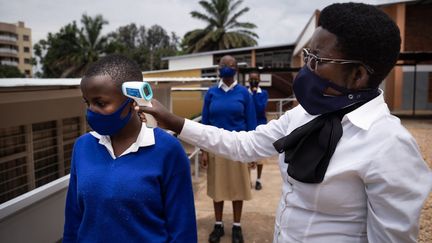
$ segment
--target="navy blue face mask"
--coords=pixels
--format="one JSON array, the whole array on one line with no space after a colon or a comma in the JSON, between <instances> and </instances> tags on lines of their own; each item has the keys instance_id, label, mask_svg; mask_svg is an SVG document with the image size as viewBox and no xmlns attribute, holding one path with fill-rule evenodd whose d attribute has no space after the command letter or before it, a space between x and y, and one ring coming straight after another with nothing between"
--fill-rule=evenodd
<instances>
[{"instance_id":1,"label":"navy blue face mask","mask_svg":"<svg viewBox=\"0 0 432 243\"><path fill-rule=\"evenodd\" d=\"M99 134L102 135L114 135L119 132L123 128L124 128L129 121L132 114L132 108L129 112L124 118L121 118L121 114L124 109L132 100L129 97L116 111L108 115L105 115L94 112L87 108L87 121L91 128Z\"/></svg>"},{"instance_id":2,"label":"navy blue face mask","mask_svg":"<svg viewBox=\"0 0 432 243\"><path fill-rule=\"evenodd\" d=\"M219 71L219 76L222 78L229 78L234 77L234 76L236 72L236 70L230 67L225 67L227 66L220 68Z\"/></svg>"},{"instance_id":3,"label":"navy blue face mask","mask_svg":"<svg viewBox=\"0 0 432 243\"><path fill-rule=\"evenodd\" d=\"M297 100L308 113L312 115L316 115L323 114L339 110L359 102L366 102L374 98L379 95L378 89L350 90L335 84L329 80L321 78L313 72L305 65L298 73L293 82L293 89ZM330 87L342 93L342 95L338 96L327 95L323 92L329 87Z\"/></svg>"}]
</instances>

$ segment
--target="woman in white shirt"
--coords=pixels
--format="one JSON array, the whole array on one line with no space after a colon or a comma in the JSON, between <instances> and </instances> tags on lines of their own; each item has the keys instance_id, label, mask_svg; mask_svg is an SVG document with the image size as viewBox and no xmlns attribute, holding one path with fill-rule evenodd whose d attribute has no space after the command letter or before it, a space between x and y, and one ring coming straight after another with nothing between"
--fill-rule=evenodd
<instances>
[{"instance_id":1,"label":"woman in white shirt","mask_svg":"<svg viewBox=\"0 0 432 243\"><path fill-rule=\"evenodd\" d=\"M298 73L294 81L293 90L300 104L279 118L250 132L231 132L183 119L170 113L156 101L151 108L139 108L145 112L153 114L161 126L179 133L180 138L203 149L237 161L251 162L280 153L279 162L283 182L282 194L276 216L274 242L416 242L418 231L418 222L422 206L432 187L432 173L423 160L415 141L409 133L400 123L399 119L391 115L383 97L383 91L377 88L396 63L399 54L401 41L398 27L386 14L374 6L360 3L337 3L324 8L321 12L318 25L307 48L303 50L305 66Z\"/></svg>"}]
</instances>

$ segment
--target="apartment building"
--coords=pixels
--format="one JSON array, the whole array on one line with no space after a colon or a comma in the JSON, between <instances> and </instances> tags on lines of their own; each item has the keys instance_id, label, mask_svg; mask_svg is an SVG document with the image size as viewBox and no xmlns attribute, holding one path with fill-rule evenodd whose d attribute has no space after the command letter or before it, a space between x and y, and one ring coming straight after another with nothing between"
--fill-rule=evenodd
<instances>
[{"instance_id":1,"label":"apartment building","mask_svg":"<svg viewBox=\"0 0 432 243\"><path fill-rule=\"evenodd\" d=\"M1 65L5 65L14 66L18 68L26 77L32 77L32 46L31 29L26 27L25 28L25 23L21 21L15 24L13 23L6 23L0 22L0 61Z\"/></svg>"}]
</instances>

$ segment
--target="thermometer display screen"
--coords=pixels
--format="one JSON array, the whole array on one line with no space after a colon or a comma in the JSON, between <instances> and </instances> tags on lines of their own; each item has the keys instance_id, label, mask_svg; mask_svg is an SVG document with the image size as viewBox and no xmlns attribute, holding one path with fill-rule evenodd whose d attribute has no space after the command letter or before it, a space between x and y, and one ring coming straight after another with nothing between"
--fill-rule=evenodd
<instances>
[{"instance_id":1,"label":"thermometer display screen","mask_svg":"<svg viewBox=\"0 0 432 243\"><path fill-rule=\"evenodd\" d=\"M140 93L138 89L130 88L126 88L126 91L127 95L134 96L132 97L142 98Z\"/></svg>"}]
</instances>

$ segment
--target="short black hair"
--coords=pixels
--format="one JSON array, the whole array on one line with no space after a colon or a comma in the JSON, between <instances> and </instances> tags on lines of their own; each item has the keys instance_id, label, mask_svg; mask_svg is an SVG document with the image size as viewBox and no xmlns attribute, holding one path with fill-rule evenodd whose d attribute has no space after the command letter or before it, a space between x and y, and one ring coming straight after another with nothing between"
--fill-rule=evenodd
<instances>
[{"instance_id":1,"label":"short black hair","mask_svg":"<svg viewBox=\"0 0 432 243\"><path fill-rule=\"evenodd\" d=\"M249 74L256 73L256 74L260 74L260 73L258 69L251 69L253 70L249 71Z\"/></svg>"},{"instance_id":2,"label":"short black hair","mask_svg":"<svg viewBox=\"0 0 432 243\"><path fill-rule=\"evenodd\" d=\"M359 60L363 62L374 70L369 79L369 87L374 88L378 87L394 66L399 56L401 41L399 29L393 20L385 13L375 6L361 3L338 3L327 6L322 10L319 18L318 25L337 36L337 48L345 55L345 59Z\"/></svg>"},{"instance_id":3,"label":"short black hair","mask_svg":"<svg viewBox=\"0 0 432 243\"><path fill-rule=\"evenodd\" d=\"M129 81L142 81L143 79L142 73L137 63L134 61L123 55L117 54L112 54L104 57L92 64L86 71L83 78L84 79L96 76L105 75L110 76L113 81L115 82L118 87L121 87L122 83Z\"/></svg>"}]
</instances>

